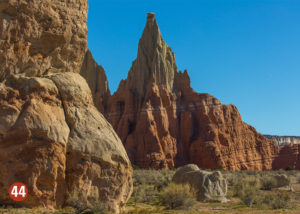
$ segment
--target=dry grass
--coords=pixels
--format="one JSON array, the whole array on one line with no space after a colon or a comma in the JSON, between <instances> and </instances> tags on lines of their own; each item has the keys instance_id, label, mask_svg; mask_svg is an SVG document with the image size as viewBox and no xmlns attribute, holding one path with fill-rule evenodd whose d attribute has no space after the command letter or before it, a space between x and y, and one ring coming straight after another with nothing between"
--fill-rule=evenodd
<instances>
[{"instance_id":1,"label":"dry grass","mask_svg":"<svg viewBox=\"0 0 300 214\"><path fill-rule=\"evenodd\" d=\"M287 171L283 170L258 172L254 171L243 171L239 172L221 171L228 180L228 192L230 197L230 201L225 203L211 202L197 202L189 210L179 210L163 202L162 193L164 192L167 199L174 201L170 195L177 195L179 199L183 196L176 191L169 191L171 179L174 174L174 170L161 170L157 171L151 170L134 170L134 193L126 207L126 213L131 214L139 213L176 214L216 213L235 214L233 213L256 214L287 213L300 214L300 171L293 170ZM26 209L22 208L18 209L10 207L3 207L0 211L0 213L31 214L43 214L50 213L63 214L76 213L76 208L68 207L58 210L50 210L42 208ZM277 174L285 174L291 178L291 185L294 192L289 191L289 188L274 188L273 184L262 184L261 180ZM99 209L95 206L95 211L91 209L89 213L100 213L96 210L102 210L102 206ZM73 200L80 196L73 192ZM270 190L263 190L265 189L272 189ZM269 183L269 181L264 182Z\"/></svg>"},{"instance_id":2,"label":"dry grass","mask_svg":"<svg viewBox=\"0 0 300 214\"><path fill-rule=\"evenodd\" d=\"M209 202L197 202L191 209L182 211L174 208L170 210L170 206L162 203L162 198L158 197L155 201L140 203L130 203L128 207L127 206L128 213L211 213L300 213L300 189L295 188L298 183L298 175L300 178L300 172L295 170L287 171L283 170L273 171L265 171L261 172L255 171L242 171L234 172L221 170L222 172L228 180L228 190L230 201L225 203ZM166 183L170 182L170 178L174 173L174 171L165 170L164 173L170 176L166 180L160 171L146 170L135 170L135 175L134 179L136 183L135 189L138 189L138 186L145 185L154 188L158 194L166 188ZM277 185L271 176L284 174L291 178L292 182L292 185L296 192L290 192L288 188L276 188ZM160 189L155 188L160 185L164 187ZM172 201L172 197L166 197Z\"/></svg>"}]
</instances>

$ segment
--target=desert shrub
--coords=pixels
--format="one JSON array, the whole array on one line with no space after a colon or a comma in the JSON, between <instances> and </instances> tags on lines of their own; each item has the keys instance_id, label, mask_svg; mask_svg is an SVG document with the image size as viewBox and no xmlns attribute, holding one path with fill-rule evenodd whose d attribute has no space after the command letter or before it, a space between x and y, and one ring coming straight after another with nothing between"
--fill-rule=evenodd
<instances>
[{"instance_id":1,"label":"desert shrub","mask_svg":"<svg viewBox=\"0 0 300 214\"><path fill-rule=\"evenodd\" d=\"M233 196L235 196L239 197L244 189L249 188L258 189L259 185L258 185L259 183L257 179L255 178L247 178L245 179L241 179L236 182L233 187Z\"/></svg>"},{"instance_id":2,"label":"desert shrub","mask_svg":"<svg viewBox=\"0 0 300 214\"><path fill-rule=\"evenodd\" d=\"M289 203L291 199L290 195L286 193L280 192L276 194L273 199L273 203L271 203L272 210L273 209L280 209L287 208L289 205Z\"/></svg>"},{"instance_id":3,"label":"desert shrub","mask_svg":"<svg viewBox=\"0 0 300 214\"><path fill-rule=\"evenodd\" d=\"M159 198L163 205L165 205L167 209L189 209L193 207L197 202L196 203L195 195L191 189L189 185L185 184L185 185L170 183L169 185L164 188L163 189L159 196Z\"/></svg>"},{"instance_id":4,"label":"desert shrub","mask_svg":"<svg viewBox=\"0 0 300 214\"><path fill-rule=\"evenodd\" d=\"M176 171L170 170L145 170L141 169L139 170L134 170L133 177L134 188L132 196L132 201L136 203L139 202L141 203L154 202L158 200L159 191L170 183L175 172Z\"/></svg>"},{"instance_id":5,"label":"desert shrub","mask_svg":"<svg viewBox=\"0 0 300 214\"><path fill-rule=\"evenodd\" d=\"M250 170L245 172L247 173L245 174L250 175L257 176L258 173L259 172Z\"/></svg>"},{"instance_id":6,"label":"desert shrub","mask_svg":"<svg viewBox=\"0 0 300 214\"><path fill-rule=\"evenodd\" d=\"M294 168L290 166L288 166L284 169L287 171L295 170L294 169Z\"/></svg>"},{"instance_id":7,"label":"desert shrub","mask_svg":"<svg viewBox=\"0 0 300 214\"><path fill-rule=\"evenodd\" d=\"M66 202L67 205L74 207L77 211L77 213L90 214L103 214L107 213L107 210L103 203L100 201L88 201L87 199L87 195L82 193L79 193L77 189L75 188L73 191L68 193L68 198Z\"/></svg>"},{"instance_id":8,"label":"desert shrub","mask_svg":"<svg viewBox=\"0 0 300 214\"><path fill-rule=\"evenodd\" d=\"M148 184L153 185L159 190L163 187L168 185L168 183L170 183L175 172L176 171L170 170L134 170L133 177L134 186L142 185L143 184Z\"/></svg>"},{"instance_id":9,"label":"desert shrub","mask_svg":"<svg viewBox=\"0 0 300 214\"><path fill-rule=\"evenodd\" d=\"M151 202L158 198L159 193L156 188L152 185L143 184L135 187L134 188L132 195L132 201L137 203L138 202L140 203Z\"/></svg>"},{"instance_id":10,"label":"desert shrub","mask_svg":"<svg viewBox=\"0 0 300 214\"><path fill-rule=\"evenodd\" d=\"M239 196L243 203L250 207L254 206L252 205L256 203L257 203L258 199L258 194L256 193L258 193L257 189L251 188L250 186L245 188L244 187L243 191L241 191Z\"/></svg>"},{"instance_id":11,"label":"desert shrub","mask_svg":"<svg viewBox=\"0 0 300 214\"><path fill-rule=\"evenodd\" d=\"M106 208L102 202L98 201L91 204L90 212L88 213L95 214L104 214L108 213L107 209Z\"/></svg>"},{"instance_id":12,"label":"desert shrub","mask_svg":"<svg viewBox=\"0 0 300 214\"><path fill-rule=\"evenodd\" d=\"M233 186L237 184L238 183L240 179L239 180L238 176L229 175L225 177L227 178L227 183L229 186Z\"/></svg>"},{"instance_id":13,"label":"desert shrub","mask_svg":"<svg viewBox=\"0 0 300 214\"><path fill-rule=\"evenodd\" d=\"M231 173L226 173L225 176L227 180L227 184L230 186L234 186L239 183L241 183L239 182L247 177L245 173L243 172L229 172Z\"/></svg>"},{"instance_id":14,"label":"desert shrub","mask_svg":"<svg viewBox=\"0 0 300 214\"><path fill-rule=\"evenodd\" d=\"M259 187L263 190L271 190L272 188L276 188L278 184L277 185L277 181L274 177L268 176L264 176L266 177L262 177L260 180L260 186L262 187Z\"/></svg>"},{"instance_id":15,"label":"desert shrub","mask_svg":"<svg viewBox=\"0 0 300 214\"><path fill-rule=\"evenodd\" d=\"M289 207L289 203L291 199L290 195L287 193L281 192L279 192L275 194L271 193L263 194L260 196L260 206L266 206L273 209L280 209L287 208Z\"/></svg>"},{"instance_id":16,"label":"desert shrub","mask_svg":"<svg viewBox=\"0 0 300 214\"><path fill-rule=\"evenodd\" d=\"M241 180L233 186L233 196L236 196L240 198L243 203L250 207L254 206L252 205L258 202L258 194L259 196L258 190L259 192L258 180L254 178L250 178L242 180Z\"/></svg>"}]
</instances>

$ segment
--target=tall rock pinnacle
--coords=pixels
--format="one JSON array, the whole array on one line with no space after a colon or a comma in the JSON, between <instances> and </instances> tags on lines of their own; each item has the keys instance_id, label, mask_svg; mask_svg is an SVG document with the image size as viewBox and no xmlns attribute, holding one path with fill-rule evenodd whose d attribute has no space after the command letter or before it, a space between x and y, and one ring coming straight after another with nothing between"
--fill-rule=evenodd
<instances>
[{"instance_id":1,"label":"tall rock pinnacle","mask_svg":"<svg viewBox=\"0 0 300 214\"><path fill-rule=\"evenodd\" d=\"M273 142L257 132L254 128L243 122L238 109L233 105L222 105L219 100L208 94L197 93L190 86L190 80L187 71L177 72L174 54L171 49L163 40L153 13L148 13L146 25L139 43L137 58L133 63L126 80L122 80L118 89L108 100L106 107L105 115L120 137L124 145L132 164L145 168L174 168L191 162L202 168L240 170L259 170L284 168L289 165L296 169L299 169L300 146L278 148Z\"/></svg>"},{"instance_id":2,"label":"tall rock pinnacle","mask_svg":"<svg viewBox=\"0 0 300 214\"><path fill-rule=\"evenodd\" d=\"M174 81L174 77L177 71L177 68L175 60L175 56L171 49L164 41L161 35L161 33L156 21L154 13L148 13L147 17L147 21L141 38L139 42L137 58L133 63L128 75L128 84L129 88L134 89L141 95L145 93L148 87L154 82L160 87L167 89L168 91L172 91Z\"/></svg>"}]
</instances>

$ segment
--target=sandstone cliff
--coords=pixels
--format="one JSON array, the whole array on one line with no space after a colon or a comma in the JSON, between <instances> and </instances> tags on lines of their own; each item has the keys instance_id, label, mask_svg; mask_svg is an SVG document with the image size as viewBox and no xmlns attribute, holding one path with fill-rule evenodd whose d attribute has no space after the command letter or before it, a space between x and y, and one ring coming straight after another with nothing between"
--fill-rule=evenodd
<instances>
[{"instance_id":1,"label":"sandstone cliff","mask_svg":"<svg viewBox=\"0 0 300 214\"><path fill-rule=\"evenodd\" d=\"M110 92L106 75L104 70L103 67L98 65L94 59L91 52L88 50L85 55L83 63L81 69L80 73L86 80L92 92L95 105L100 111L100 112L104 112L105 105L107 102L107 100L110 96Z\"/></svg>"},{"instance_id":2,"label":"sandstone cliff","mask_svg":"<svg viewBox=\"0 0 300 214\"><path fill-rule=\"evenodd\" d=\"M109 98L105 115L120 137L133 164L146 168L170 168L179 166L189 163L194 163L202 168L240 170L260 170L276 168L275 160L279 163L281 158L280 153L285 153L282 149L275 146L273 141L266 138L257 132L254 128L243 122L237 108L233 105L222 105L219 100L208 94L195 93L190 86L190 81L187 71L181 72L177 70L174 54L171 49L163 40L154 15L149 13L144 31L139 42L137 58L133 63L126 80L122 80L117 91ZM292 159L299 158L296 154Z\"/></svg>"},{"instance_id":3,"label":"sandstone cliff","mask_svg":"<svg viewBox=\"0 0 300 214\"><path fill-rule=\"evenodd\" d=\"M3 81L9 74L22 74L28 76L40 76L44 74L50 73L71 71L79 73L80 69L87 46L87 28L86 24L88 9L88 0L69 0L55 0L47 1L35 0L29 1L1 0L0 5L0 36L1 40L0 47L0 81Z\"/></svg>"},{"instance_id":4,"label":"sandstone cliff","mask_svg":"<svg viewBox=\"0 0 300 214\"><path fill-rule=\"evenodd\" d=\"M76 203L91 206L100 201L112 211L118 213L129 198L132 191L132 170L130 162L122 143L112 127L94 105L94 97L110 94L104 78L104 71L94 63L90 53L86 53L87 45L87 30L86 23L88 4L88 0L59 0L47 1L35 0L29 1L1 0L0 5L0 64L0 203L4 205L17 203L9 199L8 190L10 185L16 182L22 182L28 186L28 197L17 205L34 206L58 207L69 204L76 197ZM85 79L81 77L79 73L86 77L88 84ZM93 90L93 98L90 88Z\"/></svg>"},{"instance_id":5,"label":"sandstone cliff","mask_svg":"<svg viewBox=\"0 0 300 214\"><path fill-rule=\"evenodd\" d=\"M120 140L109 123L105 119L94 107L90 90L86 82L79 74L67 73L48 76L41 78L11 76L6 80L6 84L0 83L0 116L1 120L0 127L0 199L2 204L8 204L13 203L6 192L10 185L16 181L25 183L29 189L29 196L25 201L18 203L29 206L49 206L56 207L65 205L69 198L77 190L80 200L87 204L91 204L95 201L103 201L113 210L118 211L130 196L132 189L131 166L125 150Z\"/></svg>"}]
</instances>

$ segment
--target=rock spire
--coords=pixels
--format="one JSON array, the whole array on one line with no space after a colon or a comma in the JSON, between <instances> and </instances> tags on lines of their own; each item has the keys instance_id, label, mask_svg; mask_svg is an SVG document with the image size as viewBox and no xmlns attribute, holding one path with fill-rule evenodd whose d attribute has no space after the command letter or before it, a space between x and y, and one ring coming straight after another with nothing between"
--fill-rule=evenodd
<instances>
[{"instance_id":1,"label":"rock spire","mask_svg":"<svg viewBox=\"0 0 300 214\"><path fill-rule=\"evenodd\" d=\"M137 58L133 63L128 75L127 83L127 87L135 90L140 95L145 95L145 93L148 89L154 83L159 86L171 92L173 89L174 78L177 71L177 68L175 60L175 56L171 49L164 41L161 35L161 33L156 21L154 13L148 13L147 17L147 21L141 38L139 42Z\"/></svg>"},{"instance_id":2,"label":"rock spire","mask_svg":"<svg viewBox=\"0 0 300 214\"><path fill-rule=\"evenodd\" d=\"M126 80L122 80L117 91L109 100L105 114L122 140L132 164L145 168L171 168L181 166L187 163L197 164L200 168L240 170L258 170L283 168L289 165L299 169L299 149L298 145L283 150L275 145L273 141L266 138L249 125L243 122L238 109L233 105L222 105L220 101L211 95L203 93L196 93L190 86L190 79L187 71L177 72L174 54L169 46L163 40L153 13L148 13L146 25L139 43L137 58L133 63Z\"/></svg>"}]
</instances>

